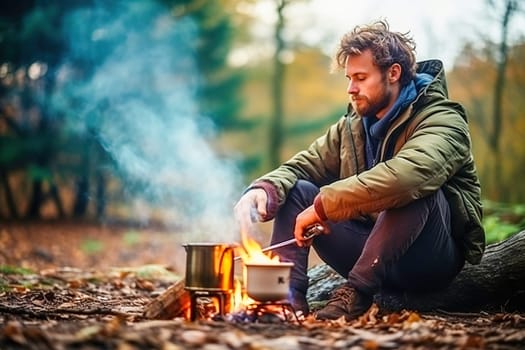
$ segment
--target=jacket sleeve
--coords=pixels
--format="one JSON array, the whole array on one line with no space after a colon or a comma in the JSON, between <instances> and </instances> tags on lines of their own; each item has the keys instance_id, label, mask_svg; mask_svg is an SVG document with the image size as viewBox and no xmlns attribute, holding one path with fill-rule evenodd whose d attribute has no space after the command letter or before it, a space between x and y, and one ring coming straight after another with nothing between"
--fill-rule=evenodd
<instances>
[{"instance_id":1,"label":"jacket sleeve","mask_svg":"<svg viewBox=\"0 0 525 350\"><path fill-rule=\"evenodd\" d=\"M291 158L276 169L257 179L254 183L262 181L270 183L276 188L278 196L278 206L283 204L290 190L299 179L305 179L315 184L320 187L334 181L338 178L340 163L340 158L339 156L342 130L344 130L346 117L342 117L338 123L332 125L325 134L317 139L306 149L296 154Z\"/></svg>"},{"instance_id":2,"label":"jacket sleeve","mask_svg":"<svg viewBox=\"0 0 525 350\"><path fill-rule=\"evenodd\" d=\"M379 163L372 168L359 174L335 182L321 188L320 199L325 213L328 219L336 221L354 218L358 216L382 211L389 208L401 207L412 201L423 197L436 191L461 168L470 155L470 139L466 122L459 113L451 109L443 109L420 122L401 148L391 159Z\"/></svg>"}]
</instances>

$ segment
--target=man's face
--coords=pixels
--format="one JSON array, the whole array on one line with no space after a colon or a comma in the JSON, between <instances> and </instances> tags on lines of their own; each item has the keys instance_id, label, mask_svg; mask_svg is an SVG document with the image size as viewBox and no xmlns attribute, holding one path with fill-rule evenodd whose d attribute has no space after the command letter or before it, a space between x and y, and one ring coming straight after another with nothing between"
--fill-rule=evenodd
<instances>
[{"instance_id":1,"label":"man's face","mask_svg":"<svg viewBox=\"0 0 525 350\"><path fill-rule=\"evenodd\" d=\"M389 79L389 72L383 74L373 62L373 57L370 50L366 50L362 54L349 56L346 62L345 69L345 74L349 82L347 92L350 97L350 101L355 112L361 116L376 116L381 119L390 108L397 98L399 91L399 87L398 79Z\"/></svg>"}]
</instances>

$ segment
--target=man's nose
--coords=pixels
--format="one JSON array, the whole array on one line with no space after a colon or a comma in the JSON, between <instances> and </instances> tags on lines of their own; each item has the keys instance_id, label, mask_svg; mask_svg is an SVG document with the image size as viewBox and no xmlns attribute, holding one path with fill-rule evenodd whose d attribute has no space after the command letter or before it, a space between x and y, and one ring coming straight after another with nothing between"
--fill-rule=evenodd
<instances>
[{"instance_id":1,"label":"man's nose","mask_svg":"<svg viewBox=\"0 0 525 350\"><path fill-rule=\"evenodd\" d=\"M354 95L358 93L358 89L357 85L353 82L351 81L348 83L347 92L350 95Z\"/></svg>"}]
</instances>

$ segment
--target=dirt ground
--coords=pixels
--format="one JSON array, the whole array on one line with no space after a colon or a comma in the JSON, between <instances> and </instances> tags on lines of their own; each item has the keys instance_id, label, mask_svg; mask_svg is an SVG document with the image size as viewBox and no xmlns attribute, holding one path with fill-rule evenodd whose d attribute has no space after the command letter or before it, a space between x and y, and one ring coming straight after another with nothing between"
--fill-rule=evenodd
<instances>
[{"instance_id":1,"label":"dirt ground","mask_svg":"<svg viewBox=\"0 0 525 350\"><path fill-rule=\"evenodd\" d=\"M185 256L175 233L159 228L139 228L122 225L110 226L73 222L0 223L0 329L0 349L275 349L398 349L525 349L525 314L504 312L492 313L450 314L440 313L422 314L412 309L393 314L384 314L374 306L361 318L352 322L337 321L319 322L310 317L297 322L293 319L279 317L268 320L259 319L255 322L241 322L235 318L189 321L180 317L167 320L147 320L143 314L144 308L181 277Z\"/></svg>"},{"instance_id":2,"label":"dirt ground","mask_svg":"<svg viewBox=\"0 0 525 350\"><path fill-rule=\"evenodd\" d=\"M174 267L183 262L185 257L175 232L170 232L162 228L139 228L122 224L118 225L104 225L74 221L45 221L41 222L22 222L0 223L0 264L9 264L36 270L65 266L83 269L105 269L111 267L136 266L151 264L160 264Z\"/></svg>"}]
</instances>

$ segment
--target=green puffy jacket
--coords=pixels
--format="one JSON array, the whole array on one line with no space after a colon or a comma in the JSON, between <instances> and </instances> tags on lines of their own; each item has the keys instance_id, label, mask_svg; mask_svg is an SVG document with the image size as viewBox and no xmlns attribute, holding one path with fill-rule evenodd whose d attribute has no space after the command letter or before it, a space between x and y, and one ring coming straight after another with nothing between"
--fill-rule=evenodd
<instances>
[{"instance_id":1,"label":"green puffy jacket","mask_svg":"<svg viewBox=\"0 0 525 350\"><path fill-rule=\"evenodd\" d=\"M473 264L479 263L485 248L485 234L481 224L482 208L480 197L480 186L471 150L471 144L465 111L461 105L449 100L442 62L435 60L418 63L418 72L427 73L434 77L431 83L420 92L413 103L392 123L381 145L381 160L372 168L365 171L365 137L361 118L350 111L305 150L298 153L278 168L256 180L271 183L276 191L278 204L283 204L289 191L299 178L308 180L320 187L320 197L327 219L334 221L354 219L364 216L374 217L378 213L390 208L402 207L414 200L424 197L442 188L450 205L453 236L463 249L466 260ZM385 150L394 148L394 156L385 160Z\"/></svg>"}]
</instances>

